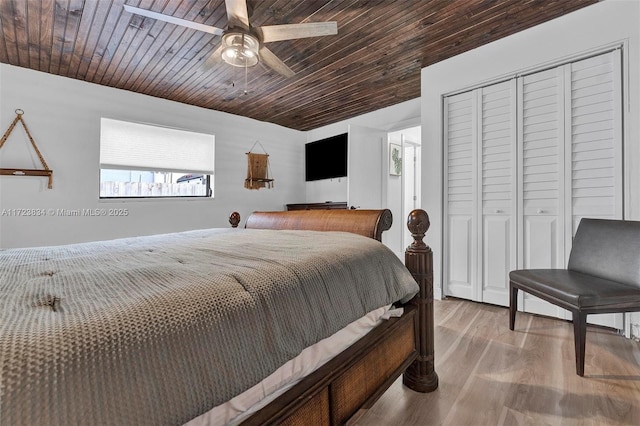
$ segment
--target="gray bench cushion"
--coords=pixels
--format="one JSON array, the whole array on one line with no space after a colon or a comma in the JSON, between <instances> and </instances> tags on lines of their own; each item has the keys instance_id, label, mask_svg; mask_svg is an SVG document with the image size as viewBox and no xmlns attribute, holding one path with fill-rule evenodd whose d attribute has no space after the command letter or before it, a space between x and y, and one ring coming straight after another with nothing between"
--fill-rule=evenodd
<instances>
[{"instance_id":1,"label":"gray bench cushion","mask_svg":"<svg viewBox=\"0 0 640 426\"><path fill-rule=\"evenodd\" d=\"M519 270L510 272L509 277L521 289L532 294L544 293L545 298L553 298L562 305L567 304L581 309L595 307L615 306L621 303L631 303L640 304L640 293L637 287L570 270L560 269L533 269L531 270Z\"/></svg>"}]
</instances>

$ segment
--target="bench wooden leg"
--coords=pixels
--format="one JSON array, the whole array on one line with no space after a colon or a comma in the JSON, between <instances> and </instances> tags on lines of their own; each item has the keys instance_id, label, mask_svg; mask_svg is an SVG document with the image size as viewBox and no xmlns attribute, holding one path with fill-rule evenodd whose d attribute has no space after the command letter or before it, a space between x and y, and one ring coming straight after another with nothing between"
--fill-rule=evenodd
<instances>
[{"instance_id":1,"label":"bench wooden leg","mask_svg":"<svg viewBox=\"0 0 640 426\"><path fill-rule=\"evenodd\" d=\"M577 375L583 377L584 375L585 352L586 336L586 319L587 315L575 310L573 313L574 337L575 345L576 371Z\"/></svg>"},{"instance_id":2,"label":"bench wooden leg","mask_svg":"<svg viewBox=\"0 0 640 426\"><path fill-rule=\"evenodd\" d=\"M517 311L517 301L518 289L511 285L510 286L510 303L509 307L510 321L509 326L510 330L514 330L516 313Z\"/></svg>"}]
</instances>

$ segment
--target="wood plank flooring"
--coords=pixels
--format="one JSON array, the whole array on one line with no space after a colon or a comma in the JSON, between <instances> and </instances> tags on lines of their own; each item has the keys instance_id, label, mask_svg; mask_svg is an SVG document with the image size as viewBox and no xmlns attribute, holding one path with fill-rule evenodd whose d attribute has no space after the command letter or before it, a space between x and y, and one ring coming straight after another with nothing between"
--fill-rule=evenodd
<instances>
[{"instance_id":1,"label":"wood plank flooring","mask_svg":"<svg viewBox=\"0 0 640 426\"><path fill-rule=\"evenodd\" d=\"M450 298L435 302L435 349L436 371L439 377L439 388L433 393L421 394L404 387L400 379L368 410L361 411L349 423L354 426L475 425L640 425L640 343L625 338L607 329L589 326L587 334L585 374L583 378L576 376L572 326L570 322L518 312L515 331L508 330L508 309Z\"/></svg>"}]
</instances>

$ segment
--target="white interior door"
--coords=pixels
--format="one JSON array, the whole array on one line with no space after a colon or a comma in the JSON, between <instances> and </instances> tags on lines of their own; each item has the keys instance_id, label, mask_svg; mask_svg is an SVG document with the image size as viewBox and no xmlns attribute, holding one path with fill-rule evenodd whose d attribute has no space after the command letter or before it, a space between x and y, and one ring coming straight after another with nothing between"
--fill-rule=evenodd
<instances>
[{"instance_id":1,"label":"white interior door","mask_svg":"<svg viewBox=\"0 0 640 426\"><path fill-rule=\"evenodd\" d=\"M520 111L523 119L520 134L522 180L520 206L523 213L521 268L565 268L568 263L573 237L582 217L622 219L622 131L620 50L617 50L520 78ZM569 312L529 295L522 295L524 311L572 319ZM624 327L623 314L589 315L588 322L620 329Z\"/></svg>"},{"instance_id":2,"label":"white interior door","mask_svg":"<svg viewBox=\"0 0 640 426\"><path fill-rule=\"evenodd\" d=\"M621 50L615 50L610 52L565 65L565 80L571 81L571 90L567 100L568 137L571 141L567 148L566 159L566 192L571 195L566 198L571 213L568 217L565 229L568 253L580 220L584 217L608 219L623 219L622 148L622 125ZM625 326L623 314L588 315L588 322L621 329Z\"/></svg>"},{"instance_id":3,"label":"white interior door","mask_svg":"<svg viewBox=\"0 0 640 426\"><path fill-rule=\"evenodd\" d=\"M445 174L444 204L446 209L444 228L444 241L443 248L445 252L443 270L444 294L479 301L480 297L477 281L478 236L477 223L477 131L477 91L472 91L444 98L444 137L446 146L444 152Z\"/></svg>"},{"instance_id":4,"label":"white interior door","mask_svg":"<svg viewBox=\"0 0 640 426\"><path fill-rule=\"evenodd\" d=\"M478 179L479 186L477 191L481 198L479 214L482 220L479 251L482 257L479 270L482 301L498 305L509 306L509 286L508 273L516 267L516 148L514 142L516 138L516 106L515 97L516 87L515 79L509 81L478 89L478 101L480 116L478 120L478 132L480 149L478 153L479 174Z\"/></svg>"},{"instance_id":5,"label":"white interior door","mask_svg":"<svg viewBox=\"0 0 640 426\"><path fill-rule=\"evenodd\" d=\"M414 241L406 226L406 220L410 212L419 206L419 151L421 139L421 126L414 126L388 133L388 147L383 153L387 167L383 167L383 179L387 187L382 189L386 197L383 201L384 207L390 209L393 215L394 221L391 228L383 234L383 243L393 250L400 259L404 259L406 247ZM398 174L397 165L399 158L401 167ZM398 149L400 155L394 154Z\"/></svg>"},{"instance_id":6,"label":"white interior door","mask_svg":"<svg viewBox=\"0 0 640 426\"><path fill-rule=\"evenodd\" d=\"M402 228L403 232L402 245L403 249L409 246L413 241L411 234L405 224L407 218L411 211L420 206L420 168L421 146L414 143L403 140L403 159L402 186L403 199L402 218Z\"/></svg>"},{"instance_id":7,"label":"white interior door","mask_svg":"<svg viewBox=\"0 0 640 426\"><path fill-rule=\"evenodd\" d=\"M513 269L566 268L575 231L582 217L621 219L623 210L622 153L622 123L621 52L616 50L568 64L518 77L510 81L483 87L444 98L444 203L445 207L443 281L443 294L506 306L508 302L508 272ZM568 311L520 291L519 307L528 312L570 319ZM590 322L620 329L623 325L623 314L589 315Z\"/></svg>"},{"instance_id":8,"label":"white interior door","mask_svg":"<svg viewBox=\"0 0 640 426\"><path fill-rule=\"evenodd\" d=\"M514 143L516 131L515 79L445 98L446 178L446 225L445 294L504 306L508 306L508 272L516 268L516 151Z\"/></svg>"},{"instance_id":9,"label":"white interior door","mask_svg":"<svg viewBox=\"0 0 640 426\"><path fill-rule=\"evenodd\" d=\"M556 68L518 78L519 130L519 166L521 178L519 186L519 210L522 216L522 224L519 228L520 242L519 267L525 269L548 268L562 268L566 266L564 246L564 157L565 136L564 129L564 82L562 69ZM564 310L531 295L522 293L519 305L524 311L563 318L565 314Z\"/></svg>"}]
</instances>

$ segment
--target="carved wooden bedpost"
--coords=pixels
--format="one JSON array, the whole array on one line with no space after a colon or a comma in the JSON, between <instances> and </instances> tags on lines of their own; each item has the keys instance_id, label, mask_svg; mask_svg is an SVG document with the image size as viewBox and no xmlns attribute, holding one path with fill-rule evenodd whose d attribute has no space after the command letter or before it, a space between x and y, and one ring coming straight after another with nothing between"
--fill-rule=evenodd
<instances>
[{"instance_id":1,"label":"carved wooden bedpost","mask_svg":"<svg viewBox=\"0 0 640 426\"><path fill-rule=\"evenodd\" d=\"M240 223L241 218L239 213L234 211L235 212L232 212L229 218L229 223L231 224L232 228L237 228L239 223Z\"/></svg>"},{"instance_id":2,"label":"carved wooden bedpost","mask_svg":"<svg viewBox=\"0 0 640 426\"><path fill-rule=\"evenodd\" d=\"M417 209L408 214L407 225L415 241L405 250L405 264L419 285L420 289L418 294L409 302L417 307L418 312L416 329L418 334L417 343L418 357L409 367L403 375L403 383L411 389L420 392L432 392L438 387L438 377L434 368L434 322L433 299L433 251L422 241L430 225L428 214L423 210Z\"/></svg>"}]
</instances>

